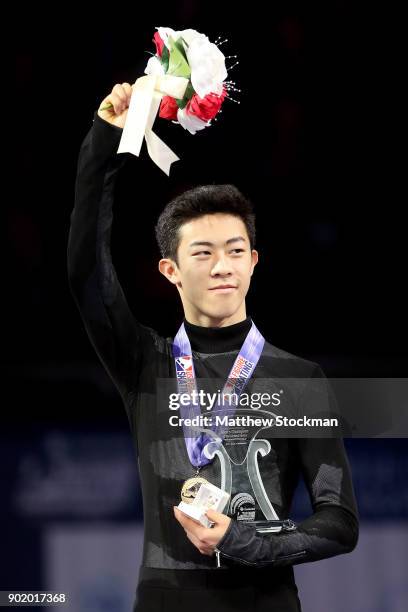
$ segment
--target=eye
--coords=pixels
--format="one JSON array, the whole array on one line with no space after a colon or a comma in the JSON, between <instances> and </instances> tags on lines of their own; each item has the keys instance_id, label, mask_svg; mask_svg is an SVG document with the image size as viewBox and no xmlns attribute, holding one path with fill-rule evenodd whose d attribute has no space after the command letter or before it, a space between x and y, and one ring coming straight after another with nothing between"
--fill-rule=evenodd
<instances>
[{"instance_id":1,"label":"eye","mask_svg":"<svg viewBox=\"0 0 408 612\"><path fill-rule=\"evenodd\" d=\"M244 252L244 249L240 248L235 248L237 249L233 249L231 252L235 254L239 254Z\"/></svg>"},{"instance_id":2,"label":"eye","mask_svg":"<svg viewBox=\"0 0 408 612\"><path fill-rule=\"evenodd\" d=\"M193 256L208 255L210 255L210 252L208 251L199 251L201 252L197 252L193 253Z\"/></svg>"}]
</instances>

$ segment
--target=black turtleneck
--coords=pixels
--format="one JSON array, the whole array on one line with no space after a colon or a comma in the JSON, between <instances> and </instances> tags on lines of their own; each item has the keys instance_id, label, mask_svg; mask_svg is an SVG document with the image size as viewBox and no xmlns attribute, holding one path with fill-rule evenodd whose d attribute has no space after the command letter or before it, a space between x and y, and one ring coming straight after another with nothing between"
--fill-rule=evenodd
<instances>
[{"instance_id":1,"label":"black turtleneck","mask_svg":"<svg viewBox=\"0 0 408 612\"><path fill-rule=\"evenodd\" d=\"M204 468L210 482L221 485L223 465L232 468L231 500L242 500L231 506L232 519L229 529L219 543L221 570L216 569L216 557L204 555L185 537L172 509L180 500L180 488L193 471L184 436L184 427L174 426L169 417L181 415L171 412L166 387L158 381L170 380L171 388L176 390L176 372L171 338L163 338L153 329L140 324L131 312L112 263L110 243L116 177L127 156L116 155L122 130L97 117L84 142L79 160L68 248L69 283L92 344L122 397L129 421L137 455L145 512L142 569L153 573L135 610L153 609L152 596L169 597L171 592L183 599L188 595L174 590L177 575L212 569L225 575L240 567L246 572L255 566L272 577L267 585L253 575L245 574L251 598L262 588L262 599L268 591L268 608L294 612L300 609L293 580L292 564L314 561L349 551L355 545L358 525L355 503L346 455L340 438L286 437L263 430L257 441L268 440L270 449L259 453L256 446L251 456L255 470L250 480L249 463L231 465L229 452L242 443L240 435L225 438L222 450L217 448L216 457ZM223 328L206 328L186 323L186 330L196 354L194 366L197 376L211 392L218 390L218 383L224 384L234 362L232 352L239 350L251 325L251 318ZM266 342L248 387L252 397L276 391L276 378L288 397L288 409L295 408L299 416L311 406L303 390L316 385L291 385L292 378L318 378L323 375L318 365L291 355ZM294 530L286 533L258 534L250 519L238 518L241 506L244 513L255 507L255 520L263 518L264 512L254 498L253 481L258 483L258 491L267 496L279 517L288 519L295 489L300 476L304 478L314 512ZM212 612L233 608L233 598L217 587L217 596L211 594ZM209 599L204 594L208 578L197 574L196 600L206 603ZM166 595L158 590L157 584L163 585ZM249 495L255 503L245 501ZM252 604L244 608L253 611Z\"/></svg>"},{"instance_id":2,"label":"black turtleneck","mask_svg":"<svg viewBox=\"0 0 408 612\"><path fill-rule=\"evenodd\" d=\"M246 319L235 324L223 327L208 327L198 326L190 323L184 318L185 328L191 344L192 350L205 353L220 353L235 350L239 350L243 344L252 324L251 318L247 317Z\"/></svg>"}]
</instances>

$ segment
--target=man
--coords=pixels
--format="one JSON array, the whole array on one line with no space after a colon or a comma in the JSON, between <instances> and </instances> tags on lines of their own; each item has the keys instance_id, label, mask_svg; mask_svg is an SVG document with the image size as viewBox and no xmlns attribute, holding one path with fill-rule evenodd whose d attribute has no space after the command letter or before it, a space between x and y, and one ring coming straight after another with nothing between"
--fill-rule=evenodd
<instances>
[{"instance_id":1,"label":"man","mask_svg":"<svg viewBox=\"0 0 408 612\"><path fill-rule=\"evenodd\" d=\"M82 147L78 165L75 207L72 214L68 251L69 282L92 344L123 398L138 456L144 506L145 541L135 611L192 609L222 612L232 610L289 612L300 609L292 566L298 563L317 560L354 550L358 535L358 519L349 469L341 438L274 438L258 442L265 445L252 476L242 468L244 461L231 464L224 451L229 437L222 434L218 458L225 459L223 475L219 463L204 450L208 441L220 439L211 427L193 441L182 428L170 426L169 405L157 400L159 382L171 378L180 390L188 369L192 381L230 380L240 362L251 366L244 385L268 384L272 389L274 379L290 377L313 380L323 375L318 365L288 354L265 341L246 312L245 299L258 256L254 246L255 235L254 216L250 203L232 185L200 187L186 192L168 204L157 223L156 234L162 254L158 269L178 290L186 317L174 341L161 337L153 330L138 323L130 311L110 258L110 238L115 179L127 156L116 154L132 91L129 83L117 84L102 102ZM179 511L180 489L187 498L202 477L219 487L225 480L225 468L239 472L229 515L208 510L207 515L214 525L206 528ZM312 502L313 514L299 525L285 523L300 473L304 477ZM253 520L280 518L283 529L275 533L261 533ZM229 439L228 453L235 450ZM245 352L250 344L250 360Z\"/></svg>"}]
</instances>

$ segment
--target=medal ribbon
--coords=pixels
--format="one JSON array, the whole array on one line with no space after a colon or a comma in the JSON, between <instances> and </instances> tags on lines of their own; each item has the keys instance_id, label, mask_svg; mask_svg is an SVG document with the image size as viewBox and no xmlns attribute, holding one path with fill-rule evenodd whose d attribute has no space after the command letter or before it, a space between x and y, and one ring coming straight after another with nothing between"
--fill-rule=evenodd
<instances>
[{"instance_id":1,"label":"medal ribbon","mask_svg":"<svg viewBox=\"0 0 408 612\"><path fill-rule=\"evenodd\" d=\"M232 367L220 397L236 395L230 398L229 403L237 404L240 395L249 381L258 362L264 346L265 340L252 321L251 327ZM183 323L173 341L172 350L175 361L176 375L179 394L187 394L191 396L193 390L197 392L196 379L190 342ZM214 439L208 434L202 431L198 436L192 437L183 421L183 429L186 446L189 458L194 467L199 468L211 462L204 454L204 447ZM192 401L186 405L180 405L180 411L183 419L197 417L201 415L200 403ZM227 415L230 409L225 401L216 404L217 413L221 418ZM219 434L219 426L212 429L222 440L222 435Z\"/></svg>"}]
</instances>

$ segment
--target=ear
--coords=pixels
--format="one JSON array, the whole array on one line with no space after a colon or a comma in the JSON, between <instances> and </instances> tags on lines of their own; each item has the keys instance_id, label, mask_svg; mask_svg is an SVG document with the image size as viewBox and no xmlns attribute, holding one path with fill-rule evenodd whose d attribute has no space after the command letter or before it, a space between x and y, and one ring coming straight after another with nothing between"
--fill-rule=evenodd
<instances>
[{"instance_id":1,"label":"ear","mask_svg":"<svg viewBox=\"0 0 408 612\"><path fill-rule=\"evenodd\" d=\"M251 277L252 275L255 267L258 262L258 253L254 248L251 253L252 262L251 269Z\"/></svg>"},{"instance_id":2,"label":"ear","mask_svg":"<svg viewBox=\"0 0 408 612\"><path fill-rule=\"evenodd\" d=\"M159 260L158 268L161 274L162 274L173 284L177 284L180 282L179 273L177 265L173 260L167 258Z\"/></svg>"}]
</instances>

